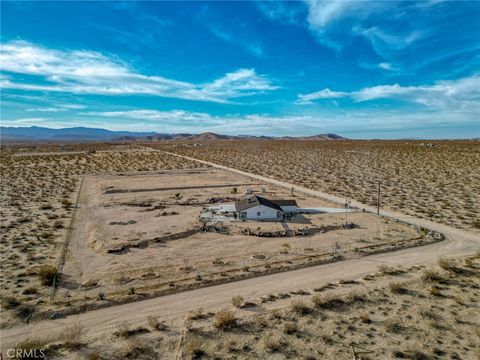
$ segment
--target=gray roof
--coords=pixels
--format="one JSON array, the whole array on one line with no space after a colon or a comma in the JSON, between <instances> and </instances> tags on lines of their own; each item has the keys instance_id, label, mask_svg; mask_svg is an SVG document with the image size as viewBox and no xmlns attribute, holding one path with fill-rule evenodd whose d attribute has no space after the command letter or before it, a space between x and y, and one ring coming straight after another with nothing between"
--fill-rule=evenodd
<instances>
[{"instance_id":1,"label":"gray roof","mask_svg":"<svg viewBox=\"0 0 480 360\"><path fill-rule=\"evenodd\" d=\"M298 206L295 200L291 199L287 199L285 200L271 200L271 202L279 206Z\"/></svg>"},{"instance_id":2,"label":"gray roof","mask_svg":"<svg viewBox=\"0 0 480 360\"><path fill-rule=\"evenodd\" d=\"M256 206L261 205L278 210L279 211L283 211L277 201L268 200L268 199L255 195L250 195L241 199L236 202L236 211L239 212ZM296 206L296 201L295 204Z\"/></svg>"}]
</instances>

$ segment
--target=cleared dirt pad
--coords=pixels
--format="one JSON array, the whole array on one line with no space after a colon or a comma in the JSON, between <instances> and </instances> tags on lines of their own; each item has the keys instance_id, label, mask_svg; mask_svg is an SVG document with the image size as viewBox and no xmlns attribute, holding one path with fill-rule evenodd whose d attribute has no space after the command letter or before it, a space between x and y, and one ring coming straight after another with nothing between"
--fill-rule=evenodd
<instances>
[{"instance_id":1,"label":"cleared dirt pad","mask_svg":"<svg viewBox=\"0 0 480 360\"><path fill-rule=\"evenodd\" d=\"M240 194L248 190L273 198L288 198L292 195L284 189L224 171L208 168L192 170L175 170L144 174L87 176L85 180L73 232L56 301L62 301L67 294L69 301L86 297L94 301L101 291L110 300L134 291L149 294L152 290L175 291L175 285L198 286L206 285L210 282L271 272L274 267L293 268L307 265L314 260L330 261L332 249L336 245L341 255L356 254L363 248L380 244L393 244L420 236L413 227L362 212L333 214L301 215L283 224L275 222L227 222L215 225L222 230L205 232L200 230L199 214L202 207L207 205L211 199L226 198L234 199L231 191L235 186ZM272 232L285 230L309 229L310 235L289 237L263 237L242 234L245 230ZM338 207L323 200L297 194L295 198L300 207ZM353 229L342 228L346 221L356 225Z\"/></svg>"}]
</instances>

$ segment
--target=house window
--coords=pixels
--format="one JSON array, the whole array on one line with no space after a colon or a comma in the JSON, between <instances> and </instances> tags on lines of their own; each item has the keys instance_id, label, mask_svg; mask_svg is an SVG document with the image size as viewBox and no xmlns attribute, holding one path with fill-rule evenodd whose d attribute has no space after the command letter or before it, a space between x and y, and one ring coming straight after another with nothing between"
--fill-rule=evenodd
<instances>
[{"instance_id":1,"label":"house window","mask_svg":"<svg viewBox=\"0 0 480 360\"><path fill-rule=\"evenodd\" d=\"M257 212L257 215L258 217L261 216L261 212Z\"/></svg>"}]
</instances>

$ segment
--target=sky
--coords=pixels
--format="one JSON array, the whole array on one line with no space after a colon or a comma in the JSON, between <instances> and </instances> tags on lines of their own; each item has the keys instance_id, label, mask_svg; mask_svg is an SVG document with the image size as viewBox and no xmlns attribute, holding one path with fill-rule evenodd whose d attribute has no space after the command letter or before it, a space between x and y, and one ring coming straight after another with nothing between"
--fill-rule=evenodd
<instances>
[{"instance_id":1,"label":"sky","mask_svg":"<svg viewBox=\"0 0 480 360\"><path fill-rule=\"evenodd\" d=\"M480 1L307 1L213 2L107 1L1 2L0 63L0 113L2 126L41 126L55 128L81 126L134 131L153 131L161 133L199 133L207 131L235 135L297 136L332 133L351 138L480 138Z\"/></svg>"}]
</instances>

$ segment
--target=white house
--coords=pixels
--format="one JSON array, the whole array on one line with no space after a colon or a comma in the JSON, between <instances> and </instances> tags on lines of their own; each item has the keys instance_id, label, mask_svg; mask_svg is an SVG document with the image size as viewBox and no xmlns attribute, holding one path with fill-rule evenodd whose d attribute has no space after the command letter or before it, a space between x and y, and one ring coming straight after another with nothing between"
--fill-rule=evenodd
<instances>
[{"instance_id":1,"label":"white house","mask_svg":"<svg viewBox=\"0 0 480 360\"><path fill-rule=\"evenodd\" d=\"M211 218L225 220L256 220L279 221L283 221L285 213L290 213L297 212L298 207L295 200L270 200L257 195L248 195L243 198L231 203L216 204L208 207L206 211L202 212L201 217L206 218Z\"/></svg>"},{"instance_id":2,"label":"white house","mask_svg":"<svg viewBox=\"0 0 480 360\"><path fill-rule=\"evenodd\" d=\"M287 217L294 214L311 214L334 213L341 213L352 212L356 210L347 207L343 208L299 208L295 200L272 200L256 195L248 195L234 202L217 204L209 206L201 212L200 217L206 219L225 221L243 220L274 221L282 221Z\"/></svg>"}]
</instances>

